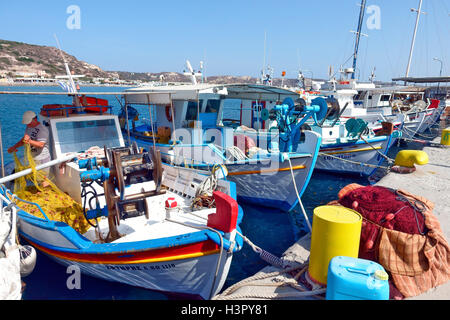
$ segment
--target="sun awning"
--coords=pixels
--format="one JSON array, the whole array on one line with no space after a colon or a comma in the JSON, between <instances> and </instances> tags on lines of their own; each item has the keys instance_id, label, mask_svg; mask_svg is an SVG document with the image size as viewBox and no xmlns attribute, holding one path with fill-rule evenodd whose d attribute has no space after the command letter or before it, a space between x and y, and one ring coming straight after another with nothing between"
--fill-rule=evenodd
<instances>
[{"instance_id":1,"label":"sun awning","mask_svg":"<svg viewBox=\"0 0 450 320\"><path fill-rule=\"evenodd\" d=\"M228 91L228 98L232 99L253 100L276 101L283 101L285 98L290 97L294 100L299 97L299 94L293 91L286 89L271 86L255 84L234 84L228 85L226 87Z\"/></svg>"},{"instance_id":2,"label":"sun awning","mask_svg":"<svg viewBox=\"0 0 450 320\"><path fill-rule=\"evenodd\" d=\"M146 87L129 89L125 92L141 93L125 97L128 104L148 104L146 95L150 92L153 94L160 92L170 92L169 99L176 100L184 100L197 101L202 94L215 94L230 99L252 100L281 101L288 97L295 99L299 97L299 94L293 91L286 89L264 85L252 84L198 84L194 85L186 85L164 86Z\"/></svg>"},{"instance_id":3,"label":"sun awning","mask_svg":"<svg viewBox=\"0 0 450 320\"><path fill-rule=\"evenodd\" d=\"M179 85L157 86L140 87L136 88L128 89L124 92L128 93L125 98L127 104L169 104L172 100L195 101L199 100L199 95L207 93L211 94L226 95L227 92L223 85L205 84L197 84L195 85ZM158 97L159 101L158 103L148 103L148 97L149 93L155 97Z\"/></svg>"},{"instance_id":4,"label":"sun awning","mask_svg":"<svg viewBox=\"0 0 450 320\"><path fill-rule=\"evenodd\" d=\"M401 81L413 83L441 83L450 82L450 77L448 76L444 77L409 77L395 78L391 80L396 81Z\"/></svg>"},{"instance_id":5,"label":"sun awning","mask_svg":"<svg viewBox=\"0 0 450 320\"><path fill-rule=\"evenodd\" d=\"M136 99L144 99L144 104L166 104L170 103L173 92L165 91L153 92L147 91L135 92L131 91L113 92L80 92L76 93L60 92L37 92L31 91L27 92L13 91L0 91L0 96L1 94L14 95L40 95L63 96L76 96L74 95L83 96L105 96L110 95L119 96L123 96L127 99L134 100L136 95Z\"/></svg>"}]
</instances>

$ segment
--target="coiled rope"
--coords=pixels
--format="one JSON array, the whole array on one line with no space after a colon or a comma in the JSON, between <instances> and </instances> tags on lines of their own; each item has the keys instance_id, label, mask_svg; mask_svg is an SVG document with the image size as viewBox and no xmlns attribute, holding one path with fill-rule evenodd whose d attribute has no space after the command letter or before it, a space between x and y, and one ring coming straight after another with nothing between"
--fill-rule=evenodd
<instances>
[{"instance_id":1,"label":"coiled rope","mask_svg":"<svg viewBox=\"0 0 450 320\"><path fill-rule=\"evenodd\" d=\"M219 295L212 298L212 300L225 300L246 299L250 298L263 299L299 298L303 298L311 296L315 296L316 298L323 299L321 296L317 296L326 292L326 288L322 288L313 290L308 290L297 283L299 278L307 269L307 264L303 264L303 265L269 273L265 273L257 274L242 281L228 288ZM253 293L234 294L238 289L249 285L253 286L276 287L289 286L299 291L300 292L284 293L262 294ZM278 281L275 283L255 283L255 281L267 279L296 271L300 269L300 271L295 275L293 279L285 279L282 281Z\"/></svg>"}]
</instances>

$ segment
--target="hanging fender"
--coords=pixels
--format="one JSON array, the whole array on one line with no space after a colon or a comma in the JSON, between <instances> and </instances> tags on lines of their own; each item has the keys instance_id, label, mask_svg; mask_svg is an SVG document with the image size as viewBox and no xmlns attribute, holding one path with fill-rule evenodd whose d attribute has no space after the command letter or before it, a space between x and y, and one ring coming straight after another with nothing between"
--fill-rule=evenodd
<instances>
[{"instance_id":1,"label":"hanging fender","mask_svg":"<svg viewBox=\"0 0 450 320\"><path fill-rule=\"evenodd\" d=\"M167 120L170 122L174 121L173 120L172 110L170 109L172 109L171 104L167 104L165 108L165 112Z\"/></svg>"}]
</instances>

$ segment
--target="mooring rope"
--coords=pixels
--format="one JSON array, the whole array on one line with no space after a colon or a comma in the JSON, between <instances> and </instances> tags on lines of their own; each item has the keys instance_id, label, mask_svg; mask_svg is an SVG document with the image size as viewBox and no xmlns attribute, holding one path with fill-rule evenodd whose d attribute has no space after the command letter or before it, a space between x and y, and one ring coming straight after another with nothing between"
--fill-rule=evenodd
<instances>
[{"instance_id":1,"label":"mooring rope","mask_svg":"<svg viewBox=\"0 0 450 320\"><path fill-rule=\"evenodd\" d=\"M259 254L261 259L276 267L283 269L289 267L285 262L284 260L277 257L269 252L264 250L256 245L245 236L243 234L236 230L236 231L243 239L253 250L254 252Z\"/></svg>"},{"instance_id":2,"label":"mooring rope","mask_svg":"<svg viewBox=\"0 0 450 320\"><path fill-rule=\"evenodd\" d=\"M386 167L377 165L369 164L361 162L354 161L337 157L329 154L319 152L318 156L325 156L330 157L337 160L342 160L340 161L346 162L357 165L370 167L373 168L377 168L384 169L389 171L392 168L390 167Z\"/></svg>"},{"instance_id":3,"label":"mooring rope","mask_svg":"<svg viewBox=\"0 0 450 320\"><path fill-rule=\"evenodd\" d=\"M368 141L363 137L361 136L360 138L374 150L381 156L389 162L387 163L393 163L394 161L394 160L388 157L384 154L381 152L376 148Z\"/></svg>"},{"instance_id":4,"label":"mooring rope","mask_svg":"<svg viewBox=\"0 0 450 320\"><path fill-rule=\"evenodd\" d=\"M418 129L417 131L413 131L413 130L406 127L405 127L401 130L405 130L407 133L411 134L412 132L412 137L416 136L416 135L426 139L432 139L435 137L430 135L430 136L419 133L418 134Z\"/></svg>"},{"instance_id":5,"label":"mooring rope","mask_svg":"<svg viewBox=\"0 0 450 320\"><path fill-rule=\"evenodd\" d=\"M324 299L318 295L326 293L326 288L321 288L312 290L308 290L302 286L298 284L298 279L307 269L307 264L303 264L300 266L276 271L269 273L260 273L239 282L223 291L222 293L212 298L212 300L229 300L253 298L260 299L270 299L293 298L302 298L311 296L315 296L317 298ZM239 289L246 286L250 286L275 287L289 286L299 291L300 292L263 294L252 293L232 294ZM257 283L257 281L279 276L298 270L301 269L293 279L285 279L282 281L278 281L275 283Z\"/></svg>"},{"instance_id":6,"label":"mooring rope","mask_svg":"<svg viewBox=\"0 0 450 320\"><path fill-rule=\"evenodd\" d=\"M305 219L308 226L310 232L312 232L312 227L310 222L303 205L298 191L297 186L294 175L293 170L292 164L290 159L288 156L288 163L289 161L291 175L295 190L298 200L300 206Z\"/></svg>"}]
</instances>

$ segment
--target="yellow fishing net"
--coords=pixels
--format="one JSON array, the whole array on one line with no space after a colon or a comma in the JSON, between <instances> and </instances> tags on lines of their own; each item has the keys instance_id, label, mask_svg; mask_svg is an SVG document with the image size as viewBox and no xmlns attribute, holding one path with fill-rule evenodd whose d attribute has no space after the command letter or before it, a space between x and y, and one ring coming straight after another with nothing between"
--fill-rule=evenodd
<instances>
[{"instance_id":1,"label":"yellow fishing net","mask_svg":"<svg viewBox=\"0 0 450 320\"><path fill-rule=\"evenodd\" d=\"M23 165L14 152L15 168L16 172L31 168L32 172L28 175L16 179L14 185L14 192L19 199L16 204L23 210L40 218L44 218L38 207L19 200L21 199L38 204L50 220L59 221L66 223L80 233L83 234L89 229L90 225L84 216L82 206L68 195L60 190L46 175L45 171L37 171L35 162L31 154L30 146L25 143L24 160ZM31 182L27 186L27 181ZM28 161L28 165L24 164Z\"/></svg>"}]
</instances>

